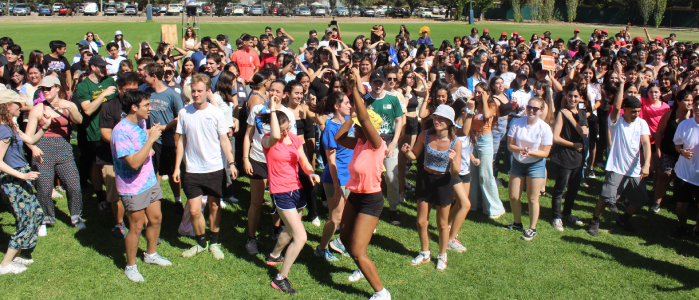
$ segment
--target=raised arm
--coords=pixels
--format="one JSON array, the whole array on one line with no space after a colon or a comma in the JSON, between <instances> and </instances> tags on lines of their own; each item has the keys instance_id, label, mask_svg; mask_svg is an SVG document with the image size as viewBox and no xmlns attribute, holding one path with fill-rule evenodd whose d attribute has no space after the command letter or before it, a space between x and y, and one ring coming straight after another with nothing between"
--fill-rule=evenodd
<instances>
[{"instance_id":1,"label":"raised arm","mask_svg":"<svg viewBox=\"0 0 699 300\"><path fill-rule=\"evenodd\" d=\"M619 81L619 86L617 92L616 96L615 94L614 102L611 113L610 113L609 117L612 123L615 123L618 119L620 115L620 111L624 96L624 88L625 80L624 76L620 76Z\"/></svg>"},{"instance_id":2,"label":"raised arm","mask_svg":"<svg viewBox=\"0 0 699 300\"><path fill-rule=\"evenodd\" d=\"M356 110L358 119L361 125L361 127L367 139L371 144L373 149L379 149L383 142L377 130L376 130L371 122L366 106L364 101L360 95L356 87L355 87L352 94L354 101L354 106Z\"/></svg>"}]
</instances>

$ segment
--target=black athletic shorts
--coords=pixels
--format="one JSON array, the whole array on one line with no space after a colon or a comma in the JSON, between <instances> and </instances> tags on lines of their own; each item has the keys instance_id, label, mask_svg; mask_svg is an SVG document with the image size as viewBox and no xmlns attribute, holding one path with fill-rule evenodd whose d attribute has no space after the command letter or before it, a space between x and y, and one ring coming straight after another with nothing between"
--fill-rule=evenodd
<instances>
[{"instance_id":1,"label":"black athletic shorts","mask_svg":"<svg viewBox=\"0 0 699 300\"><path fill-rule=\"evenodd\" d=\"M197 7L195 6L186 6L186 12L188 17L195 16L197 11Z\"/></svg>"},{"instance_id":2,"label":"black athletic shorts","mask_svg":"<svg viewBox=\"0 0 699 300\"><path fill-rule=\"evenodd\" d=\"M252 159L248 159L251 165L253 170L253 174L251 178L252 179L263 180L268 178L268 171L267 164L265 163L256 161Z\"/></svg>"},{"instance_id":3,"label":"black athletic shorts","mask_svg":"<svg viewBox=\"0 0 699 300\"><path fill-rule=\"evenodd\" d=\"M351 192L347 200L353 207L358 213L369 215L369 216L380 217L380 215L384 206L384 199L383 194L379 192L371 194L364 194Z\"/></svg>"},{"instance_id":4,"label":"black athletic shorts","mask_svg":"<svg viewBox=\"0 0 699 300\"><path fill-rule=\"evenodd\" d=\"M674 182L674 198L677 202L682 203L696 203L699 198L699 186L690 183L679 178L676 178Z\"/></svg>"},{"instance_id":5,"label":"black athletic shorts","mask_svg":"<svg viewBox=\"0 0 699 300\"><path fill-rule=\"evenodd\" d=\"M224 169L208 173L184 173L182 180L182 188L187 198L190 199L205 195L221 198L226 181Z\"/></svg>"},{"instance_id":6,"label":"black athletic shorts","mask_svg":"<svg viewBox=\"0 0 699 300\"><path fill-rule=\"evenodd\" d=\"M439 175L430 173L426 171L418 171L418 175L416 181L417 185L416 190L416 196L418 200L422 200L428 203L440 206L448 206L454 203L454 190L453 186L456 180L453 180L451 175L449 172Z\"/></svg>"},{"instance_id":7,"label":"black athletic shorts","mask_svg":"<svg viewBox=\"0 0 699 300\"><path fill-rule=\"evenodd\" d=\"M469 173L470 174L456 176L452 177L452 182L455 186L455 184L466 183L470 183L471 181L471 174Z\"/></svg>"},{"instance_id":8,"label":"black athletic shorts","mask_svg":"<svg viewBox=\"0 0 699 300\"><path fill-rule=\"evenodd\" d=\"M172 146L164 146L154 142L153 147L154 154L153 159L154 168L160 176L165 175L171 176L174 172L176 157L176 147Z\"/></svg>"},{"instance_id":9,"label":"black athletic shorts","mask_svg":"<svg viewBox=\"0 0 699 300\"><path fill-rule=\"evenodd\" d=\"M406 130L405 134L410 135L416 135L418 134L418 130L419 122L416 117L407 117L406 115L406 123L405 130Z\"/></svg>"}]
</instances>

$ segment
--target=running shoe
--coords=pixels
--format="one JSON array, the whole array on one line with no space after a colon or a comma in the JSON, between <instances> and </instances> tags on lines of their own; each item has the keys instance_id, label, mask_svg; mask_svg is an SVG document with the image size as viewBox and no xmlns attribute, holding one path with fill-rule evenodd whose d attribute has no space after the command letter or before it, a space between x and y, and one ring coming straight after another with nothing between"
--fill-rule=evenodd
<instances>
[{"instance_id":1,"label":"running shoe","mask_svg":"<svg viewBox=\"0 0 699 300\"><path fill-rule=\"evenodd\" d=\"M580 226L584 225L583 221L581 220L577 217L571 214L572 215L563 216L565 220L578 226Z\"/></svg>"},{"instance_id":2,"label":"running shoe","mask_svg":"<svg viewBox=\"0 0 699 300\"><path fill-rule=\"evenodd\" d=\"M280 256L276 258L274 257L270 254L268 254L266 258L266 264L269 265L276 265L284 262L284 258L281 254Z\"/></svg>"},{"instance_id":3,"label":"running shoe","mask_svg":"<svg viewBox=\"0 0 699 300\"><path fill-rule=\"evenodd\" d=\"M183 257L187 258L192 257L200 253L208 250L208 246L205 248L197 244L197 245L194 246L187 250L182 253L182 257Z\"/></svg>"},{"instance_id":4,"label":"running shoe","mask_svg":"<svg viewBox=\"0 0 699 300\"><path fill-rule=\"evenodd\" d=\"M361 270L360 269L356 269L348 278L349 281L351 282L355 282L365 277Z\"/></svg>"},{"instance_id":5,"label":"running shoe","mask_svg":"<svg viewBox=\"0 0 699 300\"><path fill-rule=\"evenodd\" d=\"M660 211L660 204L656 202L654 203L650 206L649 211L653 212L654 213L659 213Z\"/></svg>"},{"instance_id":6,"label":"running shoe","mask_svg":"<svg viewBox=\"0 0 699 300\"><path fill-rule=\"evenodd\" d=\"M27 270L27 267L21 264L20 264L12 262L6 266L0 266L0 275L8 274L10 273L14 274L18 274L23 272Z\"/></svg>"},{"instance_id":7,"label":"running shoe","mask_svg":"<svg viewBox=\"0 0 699 300\"><path fill-rule=\"evenodd\" d=\"M161 266L169 266L173 264L168 260L168 259L161 256L156 252L154 255L148 255L148 254L144 252L144 260L143 258L144 263L149 264L153 264Z\"/></svg>"},{"instance_id":8,"label":"running shoe","mask_svg":"<svg viewBox=\"0 0 699 300\"><path fill-rule=\"evenodd\" d=\"M562 219L558 218L557 218L553 220L552 223L553 228L559 231L563 232L564 231L563 222L562 224Z\"/></svg>"},{"instance_id":9,"label":"running shoe","mask_svg":"<svg viewBox=\"0 0 699 300\"><path fill-rule=\"evenodd\" d=\"M15 263L26 266L27 265L31 264L35 261L33 259L29 258L15 257L12 262Z\"/></svg>"},{"instance_id":10,"label":"running shoe","mask_svg":"<svg viewBox=\"0 0 699 300\"><path fill-rule=\"evenodd\" d=\"M445 252L444 254L440 255L438 255L436 270L440 271L444 271L447 267L447 256Z\"/></svg>"},{"instance_id":11,"label":"running shoe","mask_svg":"<svg viewBox=\"0 0 699 300\"><path fill-rule=\"evenodd\" d=\"M98 204L98 210L101 211L107 211L111 210L111 204L107 201L100 201Z\"/></svg>"},{"instance_id":12,"label":"running shoe","mask_svg":"<svg viewBox=\"0 0 699 300\"><path fill-rule=\"evenodd\" d=\"M60 198L62 197L62 193L61 195L56 189L53 189L52 192L52 198L55 199Z\"/></svg>"},{"instance_id":13,"label":"running shoe","mask_svg":"<svg viewBox=\"0 0 699 300\"><path fill-rule=\"evenodd\" d=\"M39 229L38 234L38 236L43 237L43 236L47 236L47 226L44 224L42 224Z\"/></svg>"},{"instance_id":14,"label":"running shoe","mask_svg":"<svg viewBox=\"0 0 699 300\"><path fill-rule=\"evenodd\" d=\"M618 217L616 221L617 225L621 227L626 231L631 232L635 232L635 229L631 223L628 216L627 218L626 214L618 216Z\"/></svg>"},{"instance_id":15,"label":"running shoe","mask_svg":"<svg viewBox=\"0 0 699 300\"><path fill-rule=\"evenodd\" d=\"M503 226L504 229L511 230L523 230L523 226L520 222L519 224L512 222L511 222L507 225Z\"/></svg>"},{"instance_id":16,"label":"running shoe","mask_svg":"<svg viewBox=\"0 0 699 300\"><path fill-rule=\"evenodd\" d=\"M448 243L447 249L450 250L452 250L461 253L467 251L467 248L462 245L458 239L454 238L453 240L449 240Z\"/></svg>"},{"instance_id":17,"label":"running shoe","mask_svg":"<svg viewBox=\"0 0 699 300\"><path fill-rule=\"evenodd\" d=\"M590 226L588 230L588 233L593 236L598 236L599 232L600 221L598 220L597 222L593 221L590 222Z\"/></svg>"},{"instance_id":18,"label":"running shoe","mask_svg":"<svg viewBox=\"0 0 699 300\"><path fill-rule=\"evenodd\" d=\"M113 236L118 239L124 239L125 237L125 225L122 221L122 223L116 224L113 230Z\"/></svg>"},{"instance_id":19,"label":"running shoe","mask_svg":"<svg viewBox=\"0 0 699 300\"><path fill-rule=\"evenodd\" d=\"M339 261L339 259L332 254L328 248L322 250L318 247L315 248L314 254L319 257L323 257L326 261L331 262L335 261Z\"/></svg>"},{"instance_id":20,"label":"running shoe","mask_svg":"<svg viewBox=\"0 0 699 300\"><path fill-rule=\"evenodd\" d=\"M375 292L369 300L391 300L391 296L387 289L386 292L386 294L382 296L382 295L379 294L379 292Z\"/></svg>"},{"instance_id":21,"label":"running shoe","mask_svg":"<svg viewBox=\"0 0 699 300\"><path fill-rule=\"evenodd\" d=\"M280 280L277 280L276 277L272 279L271 284L272 287L286 294L293 295L297 294L296 290L293 289L289 281L288 282L288 278L284 278Z\"/></svg>"},{"instance_id":22,"label":"running shoe","mask_svg":"<svg viewBox=\"0 0 699 300\"><path fill-rule=\"evenodd\" d=\"M219 243L214 243L216 244L212 244L209 246L209 250L212 254L215 259L219 260L223 260L224 258L224 254L221 249L221 244Z\"/></svg>"},{"instance_id":23,"label":"running shoe","mask_svg":"<svg viewBox=\"0 0 699 300\"><path fill-rule=\"evenodd\" d=\"M227 198L227 202L228 201L231 203L239 203L239 198L238 200L235 196L231 196Z\"/></svg>"},{"instance_id":24,"label":"running shoe","mask_svg":"<svg viewBox=\"0 0 699 300\"><path fill-rule=\"evenodd\" d=\"M507 212L503 210L501 213L493 215L490 215L489 218L495 220L493 219L498 219L504 215Z\"/></svg>"},{"instance_id":25,"label":"running shoe","mask_svg":"<svg viewBox=\"0 0 699 300\"><path fill-rule=\"evenodd\" d=\"M79 222L73 224L78 230L82 230L86 229L86 227L85 223L81 220L77 221Z\"/></svg>"},{"instance_id":26,"label":"running shoe","mask_svg":"<svg viewBox=\"0 0 699 300\"><path fill-rule=\"evenodd\" d=\"M127 266L125 269L125 274L128 279L134 282L143 282L145 281L143 277L138 270L136 265L129 267Z\"/></svg>"},{"instance_id":27,"label":"running shoe","mask_svg":"<svg viewBox=\"0 0 699 300\"><path fill-rule=\"evenodd\" d=\"M610 212L615 213L619 213L619 210L616 204L614 203L608 203L607 205L607 209L608 208Z\"/></svg>"},{"instance_id":28,"label":"running shoe","mask_svg":"<svg viewBox=\"0 0 699 300\"><path fill-rule=\"evenodd\" d=\"M587 178L594 179L596 178L596 176L593 170L592 169L588 169L587 172Z\"/></svg>"},{"instance_id":29,"label":"running shoe","mask_svg":"<svg viewBox=\"0 0 699 300\"><path fill-rule=\"evenodd\" d=\"M414 266L415 266L419 265L423 263L430 262L431 260L431 258L428 253L426 256L425 254L421 252L415 258L411 260L410 264Z\"/></svg>"},{"instance_id":30,"label":"running shoe","mask_svg":"<svg viewBox=\"0 0 699 300\"><path fill-rule=\"evenodd\" d=\"M531 241L537 234L537 233L536 229L529 228L525 230L522 236L522 239L526 241Z\"/></svg>"},{"instance_id":31,"label":"running shoe","mask_svg":"<svg viewBox=\"0 0 699 300\"><path fill-rule=\"evenodd\" d=\"M256 238L252 237L249 237L247 243L246 241L245 247L249 255L255 255L259 254L258 245L257 247L257 242Z\"/></svg>"},{"instance_id":32,"label":"running shoe","mask_svg":"<svg viewBox=\"0 0 699 300\"><path fill-rule=\"evenodd\" d=\"M390 211L391 221L392 224L395 225L400 225L401 223L400 218L398 212L399 211Z\"/></svg>"},{"instance_id":33,"label":"running shoe","mask_svg":"<svg viewBox=\"0 0 699 300\"><path fill-rule=\"evenodd\" d=\"M315 217L311 222L311 224L315 226L316 227L320 227L321 225L321 223L318 217Z\"/></svg>"},{"instance_id":34,"label":"running shoe","mask_svg":"<svg viewBox=\"0 0 699 300\"><path fill-rule=\"evenodd\" d=\"M343 254L343 256L350 257L350 255L347 251L344 245L339 238L335 238L337 239L333 240L329 243L329 247L333 250L335 251Z\"/></svg>"}]
</instances>

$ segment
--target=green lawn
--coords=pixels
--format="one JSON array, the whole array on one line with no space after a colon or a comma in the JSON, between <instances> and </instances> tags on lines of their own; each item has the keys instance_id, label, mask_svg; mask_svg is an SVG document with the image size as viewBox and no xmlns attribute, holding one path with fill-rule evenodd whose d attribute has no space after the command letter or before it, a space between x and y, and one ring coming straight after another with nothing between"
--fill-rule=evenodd
<instances>
[{"instance_id":1,"label":"green lawn","mask_svg":"<svg viewBox=\"0 0 699 300\"><path fill-rule=\"evenodd\" d=\"M542 209L537 238L530 242L520 240L521 232L506 231L499 227L513 220L511 212L494 222L479 212L470 213L460 233L460 239L468 249L464 254L449 252L449 268L443 273L434 271L435 262L414 267L408 263L419 252L419 242L415 227L415 194L408 193L409 202L400 207L403 223L399 226L390 225L386 208L368 251L376 264L383 281L395 299L451 299L474 298L518 299L542 298L573 299L588 298L627 299L649 298L699 299L699 260L696 241L692 238L672 239L667 235L677 224L673 206L668 199L659 215L648 213L645 209L632 219L639 233L631 234L622 231L613 224L616 215L604 213L600 236L590 237L585 227L568 226L562 234L551 227L551 196L541 198ZM227 258L218 262L206 253L190 259L184 259L179 255L194 242L177 234L180 217L176 215L169 186L163 185L167 200L163 202L163 243L157 251L174 262L169 268L145 265L138 259L139 268L147 282L135 285L123 276L125 261L123 240L114 240L111 232L113 224L111 213L97 211L94 194L86 189L84 195L84 219L89 229L79 232L71 226L65 198L57 199L58 225L49 228L49 236L40 238L34 254L35 261L24 274L0 276L0 289L4 299L65 298L95 299L110 298L204 298L265 299L285 297L269 286L269 278L277 273L278 267L266 266L263 254L251 258L244 249L247 222L246 213L249 202L249 189L246 178L240 178L236 195L242 201L224 210L220 240ZM328 263L315 257L311 251L320 241L321 229L306 223L309 235L308 242L289 276L301 299L367 299L373 291L365 280L350 284L347 278L356 267L351 259L339 256L340 262ZM127 40L134 42L145 39L156 41L158 24L117 23L113 24L8 24L2 21L0 28L28 51L35 48L46 50L49 39L76 41L89 29L106 36L117 29L125 31ZM603 173L597 169L598 179L590 180L591 186L580 191L574 213L588 223L600 191ZM212 24L205 34L224 32L235 35L245 31L262 32L262 24ZM261 252L268 253L275 244L271 239L270 206L265 206L260 226ZM468 24L442 23L431 25L436 40L455 34L465 34ZM0 245L6 245L14 229L14 217L6 208L0 212ZM310 28L322 29L323 24L292 23L282 25L300 38ZM342 27L347 37L360 32L367 33L371 25L347 24ZM487 24L493 32L513 30L514 25ZM434 212L431 217L432 250L437 251ZM537 26L515 25L522 34L541 30ZM500 195L509 213L507 189L501 188ZM327 210L319 204L321 220L327 220ZM391 34L398 28L396 24L386 26ZM409 29L415 33L420 25L410 24ZM570 27L557 27L560 32L570 32ZM523 222L528 223L527 205ZM145 249L145 240L141 239L140 249ZM547 185L550 193L553 183L550 179Z\"/></svg>"}]
</instances>

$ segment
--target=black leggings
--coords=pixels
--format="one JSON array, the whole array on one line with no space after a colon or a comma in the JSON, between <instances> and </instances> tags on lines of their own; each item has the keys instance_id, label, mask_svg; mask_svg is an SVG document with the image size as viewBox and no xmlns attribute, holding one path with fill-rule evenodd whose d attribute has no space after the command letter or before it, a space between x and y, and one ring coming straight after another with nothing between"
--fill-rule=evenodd
<instances>
[{"instance_id":1,"label":"black leggings","mask_svg":"<svg viewBox=\"0 0 699 300\"><path fill-rule=\"evenodd\" d=\"M553 219L562 218L563 215L569 215L571 214L575 199L578 193L582 177L582 164L574 169L568 169L560 166L554 163L556 167L556 175L554 188L552 194L552 201ZM561 209L561 204L563 195L565 192L567 186L568 190L565 199L565 203L562 212Z\"/></svg>"}]
</instances>

